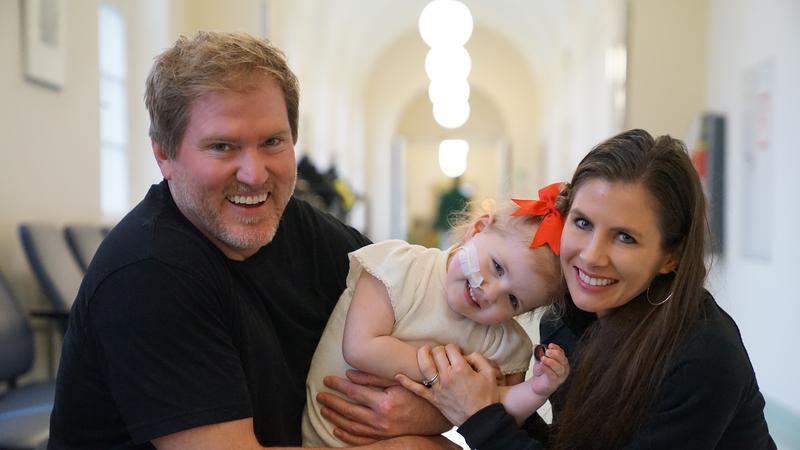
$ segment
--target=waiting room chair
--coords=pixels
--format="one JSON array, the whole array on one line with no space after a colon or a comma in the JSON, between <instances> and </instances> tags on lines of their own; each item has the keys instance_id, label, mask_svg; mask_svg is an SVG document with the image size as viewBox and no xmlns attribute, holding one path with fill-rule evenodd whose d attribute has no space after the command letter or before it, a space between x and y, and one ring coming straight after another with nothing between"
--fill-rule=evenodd
<instances>
[{"instance_id":1,"label":"waiting room chair","mask_svg":"<svg viewBox=\"0 0 800 450\"><path fill-rule=\"evenodd\" d=\"M17 378L31 370L34 355L33 334L25 311L15 298L5 278L0 273L0 381L7 385L5 391L0 391L0 450L44 449L49 435L49 420L53 405L55 390L55 382L34 383L18 386Z\"/></svg>"},{"instance_id":2,"label":"waiting room chair","mask_svg":"<svg viewBox=\"0 0 800 450\"><path fill-rule=\"evenodd\" d=\"M66 315L71 307L76 296L82 280L83 274L66 241L62 230L54 224L48 223L24 223L19 226L19 233L26 256L32 269L47 297L53 306L53 313Z\"/></svg>"},{"instance_id":3,"label":"waiting room chair","mask_svg":"<svg viewBox=\"0 0 800 450\"><path fill-rule=\"evenodd\" d=\"M64 233L67 242L83 273L85 273L97 249L107 234L107 230L104 226L88 224L72 224L65 226Z\"/></svg>"}]
</instances>

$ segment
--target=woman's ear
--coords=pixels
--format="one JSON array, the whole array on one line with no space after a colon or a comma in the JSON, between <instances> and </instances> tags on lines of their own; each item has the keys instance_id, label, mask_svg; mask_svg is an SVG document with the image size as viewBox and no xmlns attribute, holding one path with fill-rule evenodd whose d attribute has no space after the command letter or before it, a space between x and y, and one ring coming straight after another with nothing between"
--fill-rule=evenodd
<instances>
[{"instance_id":1,"label":"woman's ear","mask_svg":"<svg viewBox=\"0 0 800 450\"><path fill-rule=\"evenodd\" d=\"M666 274L675 271L677 267L679 259L679 250L674 251L669 253L659 269L659 274Z\"/></svg>"},{"instance_id":2,"label":"woman's ear","mask_svg":"<svg viewBox=\"0 0 800 450\"><path fill-rule=\"evenodd\" d=\"M494 216L491 214L485 214L476 219L470 226L467 231L466 235L466 239L470 239L485 229L489 225L494 222Z\"/></svg>"}]
</instances>

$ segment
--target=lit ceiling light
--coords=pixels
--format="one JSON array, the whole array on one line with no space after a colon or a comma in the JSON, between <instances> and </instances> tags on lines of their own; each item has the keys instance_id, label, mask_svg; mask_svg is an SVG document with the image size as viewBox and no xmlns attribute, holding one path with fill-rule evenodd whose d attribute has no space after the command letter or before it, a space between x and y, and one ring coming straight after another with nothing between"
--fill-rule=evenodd
<instances>
[{"instance_id":1,"label":"lit ceiling light","mask_svg":"<svg viewBox=\"0 0 800 450\"><path fill-rule=\"evenodd\" d=\"M429 99L433 104L454 101L464 101L469 99L470 91L470 85L466 79L437 79L430 81L428 91Z\"/></svg>"},{"instance_id":2,"label":"lit ceiling light","mask_svg":"<svg viewBox=\"0 0 800 450\"><path fill-rule=\"evenodd\" d=\"M473 28L473 18L469 9L464 3L456 0L434 0L427 4L421 13L419 21L419 29L421 37L429 47L446 46L462 46L470 39Z\"/></svg>"},{"instance_id":3,"label":"lit ceiling light","mask_svg":"<svg viewBox=\"0 0 800 450\"><path fill-rule=\"evenodd\" d=\"M434 118L439 125L445 128L453 129L462 126L468 120L471 111L468 101L465 100L461 101L451 101L440 103L434 103L433 108L433 114Z\"/></svg>"},{"instance_id":4,"label":"lit ceiling light","mask_svg":"<svg viewBox=\"0 0 800 450\"><path fill-rule=\"evenodd\" d=\"M440 142L438 156L440 168L445 175L452 178L458 177L464 174L467 166L467 159L469 148L467 141L459 139L448 139Z\"/></svg>"},{"instance_id":5,"label":"lit ceiling light","mask_svg":"<svg viewBox=\"0 0 800 450\"><path fill-rule=\"evenodd\" d=\"M463 47L437 47L429 50L426 56L425 63L425 70L427 75L430 80L444 79L448 80L461 79L467 79L471 69L471 58L467 50Z\"/></svg>"}]
</instances>

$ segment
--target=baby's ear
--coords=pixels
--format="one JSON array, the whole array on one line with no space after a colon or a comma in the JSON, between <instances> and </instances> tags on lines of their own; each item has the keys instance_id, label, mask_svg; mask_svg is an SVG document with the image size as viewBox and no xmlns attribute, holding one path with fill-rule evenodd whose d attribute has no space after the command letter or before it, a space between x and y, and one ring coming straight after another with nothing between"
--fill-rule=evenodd
<instances>
[{"instance_id":1,"label":"baby's ear","mask_svg":"<svg viewBox=\"0 0 800 450\"><path fill-rule=\"evenodd\" d=\"M471 225L468 230L466 234L466 238L469 239L473 237L477 234L481 232L489 225L494 222L495 218L493 214L486 214L477 218Z\"/></svg>"}]
</instances>

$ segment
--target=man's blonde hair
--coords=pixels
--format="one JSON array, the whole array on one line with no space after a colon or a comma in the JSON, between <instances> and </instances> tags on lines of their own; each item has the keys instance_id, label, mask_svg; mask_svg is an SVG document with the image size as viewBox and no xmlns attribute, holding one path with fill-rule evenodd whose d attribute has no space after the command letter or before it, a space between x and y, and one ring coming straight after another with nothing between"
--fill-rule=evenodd
<instances>
[{"instance_id":1,"label":"man's blonde hair","mask_svg":"<svg viewBox=\"0 0 800 450\"><path fill-rule=\"evenodd\" d=\"M297 78L288 66L283 52L266 40L243 33L215 32L200 31L190 37L181 36L174 45L157 56L146 82L145 101L150 117L150 138L162 147L167 157L171 159L175 157L188 123L190 105L195 99L209 92L227 90L244 91L265 76L269 76L277 81L284 95L293 141L297 142L298 130L299 88Z\"/></svg>"}]
</instances>

